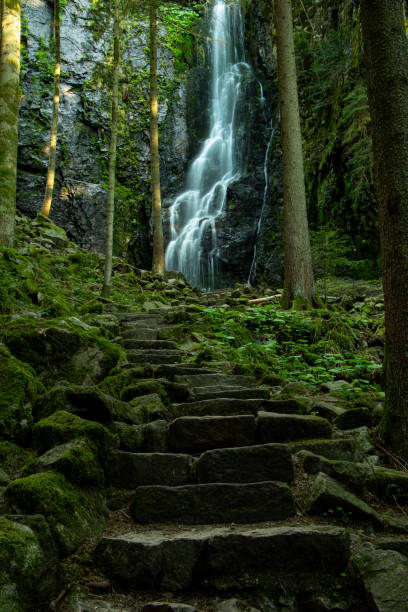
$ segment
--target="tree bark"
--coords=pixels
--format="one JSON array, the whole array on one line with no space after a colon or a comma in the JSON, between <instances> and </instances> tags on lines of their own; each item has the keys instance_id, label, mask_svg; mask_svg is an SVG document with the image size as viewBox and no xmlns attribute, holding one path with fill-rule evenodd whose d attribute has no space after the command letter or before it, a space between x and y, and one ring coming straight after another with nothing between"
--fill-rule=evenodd
<instances>
[{"instance_id":1,"label":"tree bark","mask_svg":"<svg viewBox=\"0 0 408 612\"><path fill-rule=\"evenodd\" d=\"M57 145L58 120L60 93L60 7L59 0L54 0L54 27L55 49L54 81L53 102L49 149L49 155L45 193L41 213L49 217L52 201L55 178L56 157Z\"/></svg>"},{"instance_id":2,"label":"tree bark","mask_svg":"<svg viewBox=\"0 0 408 612\"><path fill-rule=\"evenodd\" d=\"M314 286L311 253L307 217L301 133L297 87L291 0L275 0L275 16L278 64L278 81L281 119L281 136L283 159L283 194L284 208L283 217L284 249L284 291L282 302L284 307L302 307L313 302L314 294Z\"/></svg>"},{"instance_id":3,"label":"tree bark","mask_svg":"<svg viewBox=\"0 0 408 612\"><path fill-rule=\"evenodd\" d=\"M150 144L151 166L152 208L153 242L153 271L158 274L163 275L165 270L164 245L163 236L161 201L160 172L159 147L158 124L158 95L157 72L157 30L156 7L156 0L150 0Z\"/></svg>"},{"instance_id":4,"label":"tree bark","mask_svg":"<svg viewBox=\"0 0 408 612\"><path fill-rule=\"evenodd\" d=\"M0 246L13 246L16 205L17 148L18 144L18 121L20 94L19 82L20 62L20 0L2 0L2 10L0 60Z\"/></svg>"},{"instance_id":5,"label":"tree bark","mask_svg":"<svg viewBox=\"0 0 408 612\"><path fill-rule=\"evenodd\" d=\"M408 45L404 23L403 0L361 0L361 17L369 101L371 113L376 186L379 203L379 220L381 241L386 333L385 376L386 386L385 417L381 426L386 443L390 445L393 451L408 459L408 170Z\"/></svg>"},{"instance_id":6,"label":"tree bark","mask_svg":"<svg viewBox=\"0 0 408 612\"><path fill-rule=\"evenodd\" d=\"M117 142L118 102L119 78L119 68L120 49L119 44L120 24L118 0L114 0L114 31L113 35L114 49L113 63L112 84L111 125L109 153L108 182L106 225L106 244L105 257L104 280L102 295L107 298L110 292L112 271L113 235L114 207Z\"/></svg>"}]
</instances>

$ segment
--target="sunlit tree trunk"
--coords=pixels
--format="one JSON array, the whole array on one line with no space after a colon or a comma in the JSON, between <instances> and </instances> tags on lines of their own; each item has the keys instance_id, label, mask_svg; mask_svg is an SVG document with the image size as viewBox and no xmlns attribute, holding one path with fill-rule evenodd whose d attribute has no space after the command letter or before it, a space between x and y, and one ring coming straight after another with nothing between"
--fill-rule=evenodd
<instances>
[{"instance_id":1,"label":"sunlit tree trunk","mask_svg":"<svg viewBox=\"0 0 408 612\"><path fill-rule=\"evenodd\" d=\"M385 373L386 386L385 417L382 424L385 439L395 452L408 459L408 44L406 35L402 0L361 0L361 18L369 100L372 122L373 146L377 193L379 202L379 219L382 257L386 336Z\"/></svg>"},{"instance_id":2,"label":"sunlit tree trunk","mask_svg":"<svg viewBox=\"0 0 408 612\"><path fill-rule=\"evenodd\" d=\"M313 302L314 294L314 286L311 253L307 217L302 146L297 87L291 0L275 0L275 15L278 61L278 80L281 118L281 136L283 159L283 191L284 211L283 215L284 233L284 288L283 303L284 307L302 307Z\"/></svg>"},{"instance_id":3,"label":"sunlit tree trunk","mask_svg":"<svg viewBox=\"0 0 408 612\"><path fill-rule=\"evenodd\" d=\"M49 157L45 193L41 213L48 216L50 211L52 201L55 177L57 143L58 119L60 92L60 7L59 0L54 0L54 27L55 49L54 81L53 102L50 139L49 146Z\"/></svg>"},{"instance_id":4,"label":"sunlit tree trunk","mask_svg":"<svg viewBox=\"0 0 408 612\"><path fill-rule=\"evenodd\" d=\"M20 0L2 0L2 11L0 59L0 246L12 246L14 241L14 230L16 206L17 147L18 143L18 121L20 92L19 83L20 61Z\"/></svg>"},{"instance_id":5,"label":"sunlit tree trunk","mask_svg":"<svg viewBox=\"0 0 408 612\"><path fill-rule=\"evenodd\" d=\"M112 268L113 234L114 206L117 142L118 104L119 74L119 58L120 54L119 43L120 26L118 0L114 0L114 49L113 64L112 87L111 122L111 128L109 152L108 186L107 199L106 232L106 245L105 258L104 281L102 293L106 298L109 294L111 284Z\"/></svg>"},{"instance_id":6,"label":"sunlit tree trunk","mask_svg":"<svg viewBox=\"0 0 408 612\"><path fill-rule=\"evenodd\" d=\"M156 0L150 0L150 143L151 165L152 210L153 238L153 271L159 274L163 274L165 270L161 199L160 176L159 146L158 127L158 96L157 73L157 31L156 8Z\"/></svg>"}]
</instances>

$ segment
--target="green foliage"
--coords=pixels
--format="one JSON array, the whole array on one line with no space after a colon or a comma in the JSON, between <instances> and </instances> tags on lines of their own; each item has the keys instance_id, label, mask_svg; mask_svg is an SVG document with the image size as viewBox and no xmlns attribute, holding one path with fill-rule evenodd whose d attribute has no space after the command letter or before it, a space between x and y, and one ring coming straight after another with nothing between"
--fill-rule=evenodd
<instances>
[{"instance_id":1,"label":"green foliage","mask_svg":"<svg viewBox=\"0 0 408 612\"><path fill-rule=\"evenodd\" d=\"M278 306L266 306L261 308L247 308L244 312L211 308L204 309L196 324L193 328L205 333L207 343L204 348L210 359L228 360L237 364L252 364L252 368L259 367L265 369L264 374L271 372L277 379L284 382L301 382L313 387L322 383L340 378L352 381L354 386L350 396L363 391L378 392L379 388L375 381L377 373L381 367L369 354L365 355L360 346L372 327L370 319L363 317L354 317L336 312L321 310L302 312L280 310Z\"/></svg>"},{"instance_id":2,"label":"green foliage","mask_svg":"<svg viewBox=\"0 0 408 612\"><path fill-rule=\"evenodd\" d=\"M192 7L181 6L175 3L168 3L161 5L160 10L159 17L166 28L166 37L160 42L172 51L174 58L174 66L176 73L180 73L184 72L188 69L195 43L194 36L196 26L200 19L201 4L197 3Z\"/></svg>"}]
</instances>

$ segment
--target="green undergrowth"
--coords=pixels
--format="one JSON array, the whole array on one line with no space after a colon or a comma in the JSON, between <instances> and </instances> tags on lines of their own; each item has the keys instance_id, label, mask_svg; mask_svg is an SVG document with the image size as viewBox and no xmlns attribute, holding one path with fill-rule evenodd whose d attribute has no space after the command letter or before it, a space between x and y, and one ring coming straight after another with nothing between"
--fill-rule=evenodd
<instances>
[{"instance_id":1,"label":"green undergrowth","mask_svg":"<svg viewBox=\"0 0 408 612\"><path fill-rule=\"evenodd\" d=\"M328 309L318 309L306 312L284 311L277 304L261 307L248 307L244 310L227 310L223 308L205 308L196 320L192 330L204 337L195 359L201 363L226 360L236 365L235 369L245 374L257 370L275 380L275 384L282 383L299 382L314 388L326 382L341 379L349 382L352 386L346 386L349 396L364 392L370 392L381 397L380 377L382 349L380 335L377 346L369 346L382 328L382 317L374 318L368 313L347 312L339 307Z\"/></svg>"}]
</instances>

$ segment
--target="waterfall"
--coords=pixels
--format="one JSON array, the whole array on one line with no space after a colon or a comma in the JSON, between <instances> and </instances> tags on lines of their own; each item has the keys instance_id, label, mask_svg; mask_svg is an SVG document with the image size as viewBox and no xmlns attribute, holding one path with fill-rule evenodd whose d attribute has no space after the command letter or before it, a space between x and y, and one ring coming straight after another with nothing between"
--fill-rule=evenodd
<instances>
[{"instance_id":1,"label":"waterfall","mask_svg":"<svg viewBox=\"0 0 408 612\"><path fill-rule=\"evenodd\" d=\"M256 266L257 248L257 243L261 228L262 224L263 216L267 198L269 186L269 176L268 174L270 149L276 132L275 131L273 121L271 121L271 133L266 151L264 163L264 171L265 185L263 197L263 202L261 211L260 216L258 222L254 248L254 253L252 262L248 278L248 284L250 284L254 281L256 276L255 271Z\"/></svg>"},{"instance_id":2,"label":"waterfall","mask_svg":"<svg viewBox=\"0 0 408 612\"><path fill-rule=\"evenodd\" d=\"M237 149L235 135L239 129L236 107L240 97L245 76L252 70L245 62L243 25L239 3L215 0L211 6L210 27L208 38L208 55L210 59L211 79L211 99L209 111L209 134L188 170L185 183L185 191L178 196L170 208L170 241L166 250L166 269L181 270L191 284L210 290L216 288L218 269L218 256L216 226L216 221L225 208L227 190L229 185L240 178L242 171L242 157Z\"/></svg>"}]
</instances>

